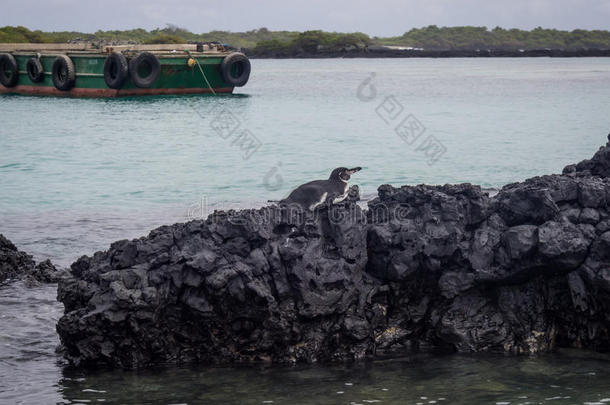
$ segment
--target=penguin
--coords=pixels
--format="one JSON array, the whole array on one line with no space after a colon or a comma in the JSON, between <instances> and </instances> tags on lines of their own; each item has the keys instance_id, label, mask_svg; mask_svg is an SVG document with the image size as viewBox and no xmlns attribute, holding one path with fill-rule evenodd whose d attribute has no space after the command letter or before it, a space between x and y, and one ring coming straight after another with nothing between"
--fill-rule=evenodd
<instances>
[{"instance_id":1,"label":"penguin","mask_svg":"<svg viewBox=\"0 0 610 405\"><path fill-rule=\"evenodd\" d=\"M305 209L312 210L328 201L334 204L341 202L348 196L349 188L348 182L352 174L361 170L361 166L349 169L344 167L340 167L333 170L327 180L316 180L301 185L291 192L287 198L280 201L280 205L287 204L297 204Z\"/></svg>"}]
</instances>

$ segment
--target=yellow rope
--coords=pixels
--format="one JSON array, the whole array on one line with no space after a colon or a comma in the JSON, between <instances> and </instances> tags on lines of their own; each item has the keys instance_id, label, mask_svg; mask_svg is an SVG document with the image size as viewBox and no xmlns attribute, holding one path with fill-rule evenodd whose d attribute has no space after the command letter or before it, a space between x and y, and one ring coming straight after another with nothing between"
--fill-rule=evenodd
<instances>
[{"instance_id":1,"label":"yellow rope","mask_svg":"<svg viewBox=\"0 0 610 405\"><path fill-rule=\"evenodd\" d=\"M189 56L191 58L195 61L204 79L212 93L216 96L217 95L216 93L210 84L199 62L196 58L193 58L189 50L186 50L186 52Z\"/></svg>"}]
</instances>

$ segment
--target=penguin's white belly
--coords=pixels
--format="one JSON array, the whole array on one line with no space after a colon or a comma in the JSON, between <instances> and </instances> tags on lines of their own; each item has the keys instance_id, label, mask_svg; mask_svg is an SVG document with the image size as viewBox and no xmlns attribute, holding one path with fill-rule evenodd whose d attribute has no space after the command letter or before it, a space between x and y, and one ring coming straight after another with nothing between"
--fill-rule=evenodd
<instances>
[{"instance_id":1,"label":"penguin's white belly","mask_svg":"<svg viewBox=\"0 0 610 405\"><path fill-rule=\"evenodd\" d=\"M346 199L348 195L349 187L347 183L345 183L344 193L341 195L333 199L333 203L335 204L341 202Z\"/></svg>"},{"instance_id":2,"label":"penguin's white belly","mask_svg":"<svg viewBox=\"0 0 610 405\"><path fill-rule=\"evenodd\" d=\"M310 210L312 210L318 206L324 203L328 195L328 193L326 192L324 192L321 197L319 201L318 202L313 204L310 206Z\"/></svg>"}]
</instances>

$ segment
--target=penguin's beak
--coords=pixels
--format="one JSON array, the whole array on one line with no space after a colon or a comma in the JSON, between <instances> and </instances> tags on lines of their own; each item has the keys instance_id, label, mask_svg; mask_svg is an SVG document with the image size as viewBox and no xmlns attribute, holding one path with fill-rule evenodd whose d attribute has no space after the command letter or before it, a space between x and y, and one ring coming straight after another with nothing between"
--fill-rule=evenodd
<instances>
[{"instance_id":1,"label":"penguin's beak","mask_svg":"<svg viewBox=\"0 0 610 405\"><path fill-rule=\"evenodd\" d=\"M350 176L351 175L361 170L361 167L354 167L356 168L348 169L347 172Z\"/></svg>"}]
</instances>

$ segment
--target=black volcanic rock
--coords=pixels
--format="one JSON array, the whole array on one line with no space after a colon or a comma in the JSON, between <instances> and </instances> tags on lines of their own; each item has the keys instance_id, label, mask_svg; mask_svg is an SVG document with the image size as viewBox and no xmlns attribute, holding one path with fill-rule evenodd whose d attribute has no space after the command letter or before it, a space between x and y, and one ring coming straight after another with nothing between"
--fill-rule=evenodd
<instances>
[{"instance_id":1,"label":"black volcanic rock","mask_svg":"<svg viewBox=\"0 0 610 405\"><path fill-rule=\"evenodd\" d=\"M591 159L587 159L575 164L567 166L563 171L563 174L581 176L591 176L610 177L610 133L608 136L608 143L600 148Z\"/></svg>"},{"instance_id":2,"label":"black volcanic rock","mask_svg":"<svg viewBox=\"0 0 610 405\"><path fill-rule=\"evenodd\" d=\"M144 239L117 242L106 252L98 252L91 258L83 257L71 267L75 277L59 284L59 299L66 305L66 314L57 325L70 359L77 363L107 362L129 367L155 363L198 360L212 362L261 360L286 361L363 357L368 345L359 342L371 333L363 312L365 298L374 287L364 270L366 261L366 236L365 217L358 206L350 202L347 208L321 210L316 217L306 215L291 222L284 219L290 212L272 207L228 213L217 212L204 221L196 221L157 229ZM355 215L345 220L338 217L348 209Z\"/></svg>"},{"instance_id":3,"label":"black volcanic rock","mask_svg":"<svg viewBox=\"0 0 610 405\"><path fill-rule=\"evenodd\" d=\"M67 308L57 327L67 358L74 364L107 364L124 367L140 367L159 363L198 361L218 363L251 361L306 362L353 359L433 348L464 352L496 350L518 353L546 352L559 347L583 347L604 351L610 349L610 179L605 173L610 157L610 143L590 160L566 168L564 175L541 176L506 186L493 198L474 185L379 187L377 196L364 212L355 202L359 198L356 189L345 204L322 208L311 214L273 206L254 210L216 212L206 220L161 227L139 240L115 242L108 251L82 258L72 265L72 277L60 282L58 296Z\"/></svg>"},{"instance_id":4,"label":"black volcanic rock","mask_svg":"<svg viewBox=\"0 0 610 405\"><path fill-rule=\"evenodd\" d=\"M12 242L0 234L0 284L9 281L24 279L24 278L31 282L53 283L58 281L60 274L53 264L48 260L36 264L32 257L26 253L19 251Z\"/></svg>"}]
</instances>

